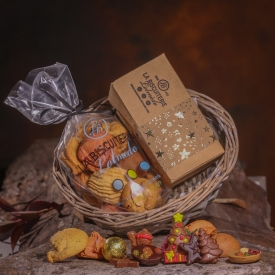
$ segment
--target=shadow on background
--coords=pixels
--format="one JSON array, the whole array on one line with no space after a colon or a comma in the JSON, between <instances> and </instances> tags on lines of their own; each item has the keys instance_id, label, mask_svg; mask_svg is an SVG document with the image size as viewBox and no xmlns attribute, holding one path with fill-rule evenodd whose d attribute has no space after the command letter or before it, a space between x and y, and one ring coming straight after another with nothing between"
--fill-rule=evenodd
<instances>
[{"instance_id":1,"label":"shadow on background","mask_svg":"<svg viewBox=\"0 0 275 275\"><path fill-rule=\"evenodd\" d=\"M274 143L275 137L274 120L274 70L275 26L274 21L275 1L244 1L163 1L157 0L143 1L30 1L6 1L1 10L1 95L1 103L18 80L24 80L30 70L60 62L68 65L73 77L79 94L79 98L83 100L85 107L108 94L110 83L116 79L162 53L166 55L186 87L207 95L217 101L232 115L237 127L240 143L239 157L247 166L246 172L248 176L259 175L266 175L268 198L272 208L272 225L275 226L275 202L271 196L275 194L274 175ZM0 125L1 133L1 142L0 169L4 169L36 139L60 137L64 124L44 126L34 125L14 109L2 104Z\"/></svg>"}]
</instances>

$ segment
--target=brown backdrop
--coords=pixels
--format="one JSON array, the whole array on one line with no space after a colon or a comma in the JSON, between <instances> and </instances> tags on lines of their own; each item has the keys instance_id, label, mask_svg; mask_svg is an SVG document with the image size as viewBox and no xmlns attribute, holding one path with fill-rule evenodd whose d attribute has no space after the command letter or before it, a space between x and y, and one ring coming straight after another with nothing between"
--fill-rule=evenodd
<instances>
[{"instance_id":1,"label":"brown backdrop","mask_svg":"<svg viewBox=\"0 0 275 275\"><path fill-rule=\"evenodd\" d=\"M273 183L274 159L274 143L275 133L273 120L274 102L273 90L275 51L275 26L274 22L275 0L223 1L216 0L204 1L162 1L158 0L148 1L26 1L2 1L1 16L1 101L3 102L8 93L18 80L24 79L31 69L50 65L58 61L69 66L77 87L80 99L84 101L86 107L91 103L108 94L110 82L164 52L182 80L186 87L204 93L219 102L232 116L237 126L240 142L240 159L247 164L247 175L266 175L269 201L273 208L272 224L275 225L275 202L273 198L275 187ZM34 125L17 111L2 104L0 125L1 133L1 143L0 166L3 170L37 138L46 138L59 137L65 124L45 126Z\"/></svg>"}]
</instances>

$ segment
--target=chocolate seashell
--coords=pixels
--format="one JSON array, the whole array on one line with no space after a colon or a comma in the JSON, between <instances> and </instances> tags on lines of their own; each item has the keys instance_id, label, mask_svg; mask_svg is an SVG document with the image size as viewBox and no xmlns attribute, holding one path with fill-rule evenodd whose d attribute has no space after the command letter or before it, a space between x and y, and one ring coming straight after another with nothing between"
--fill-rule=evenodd
<instances>
[{"instance_id":1,"label":"chocolate seashell","mask_svg":"<svg viewBox=\"0 0 275 275\"><path fill-rule=\"evenodd\" d=\"M206 254L210 252L212 250L207 246L203 246L200 250L201 254Z\"/></svg>"},{"instance_id":2,"label":"chocolate seashell","mask_svg":"<svg viewBox=\"0 0 275 275\"><path fill-rule=\"evenodd\" d=\"M220 256L223 252L223 250L219 249L214 249L216 250L212 250L211 249L210 254L216 256Z\"/></svg>"},{"instance_id":3,"label":"chocolate seashell","mask_svg":"<svg viewBox=\"0 0 275 275\"><path fill-rule=\"evenodd\" d=\"M209 248L212 249L218 249L219 247L219 245L213 242L209 242L208 245Z\"/></svg>"}]
</instances>

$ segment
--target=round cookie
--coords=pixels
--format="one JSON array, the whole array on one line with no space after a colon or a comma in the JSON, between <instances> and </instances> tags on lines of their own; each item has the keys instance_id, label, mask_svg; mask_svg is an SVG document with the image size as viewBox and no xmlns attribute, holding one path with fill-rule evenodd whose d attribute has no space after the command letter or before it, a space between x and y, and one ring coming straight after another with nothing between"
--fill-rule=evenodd
<instances>
[{"instance_id":1,"label":"round cookie","mask_svg":"<svg viewBox=\"0 0 275 275\"><path fill-rule=\"evenodd\" d=\"M146 210L144 206L144 198L143 194L144 188L137 183L133 181L130 181L124 188L121 195L121 201L122 205L127 211L134 212L145 212Z\"/></svg>"},{"instance_id":2,"label":"round cookie","mask_svg":"<svg viewBox=\"0 0 275 275\"><path fill-rule=\"evenodd\" d=\"M66 165L70 167L72 171L72 173L76 175L80 173L84 170L84 166L79 160L77 156L77 153L80 142L79 141L76 137L71 137L71 138L68 143L66 148L65 148L64 152L65 153L60 155L61 160L66 163Z\"/></svg>"},{"instance_id":3,"label":"round cookie","mask_svg":"<svg viewBox=\"0 0 275 275\"><path fill-rule=\"evenodd\" d=\"M223 252L220 256L221 258L225 258L228 257L228 254L233 253L233 252L241 249L241 246L237 239L230 235L225 233L218 233L212 236L212 237L219 246L220 249L224 251Z\"/></svg>"},{"instance_id":4,"label":"round cookie","mask_svg":"<svg viewBox=\"0 0 275 275\"><path fill-rule=\"evenodd\" d=\"M145 188L144 193L144 200L145 198L144 206L146 210L150 210L154 208L162 202L161 197L162 188L158 185L156 180L151 181L153 177L148 180L147 178L139 180L141 185Z\"/></svg>"},{"instance_id":5,"label":"round cookie","mask_svg":"<svg viewBox=\"0 0 275 275\"><path fill-rule=\"evenodd\" d=\"M90 191L103 201L113 204L118 204L120 201L121 194L123 190L127 185L127 181L125 176L127 171L123 169L118 167L113 167L108 169L103 174L95 173L90 177L87 183L87 185ZM116 188L116 182L119 181L123 184L121 189Z\"/></svg>"},{"instance_id":6,"label":"round cookie","mask_svg":"<svg viewBox=\"0 0 275 275\"><path fill-rule=\"evenodd\" d=\"M62 261L68 258L76 255L85 249L88 241L88 235L83 231L76 228L68 228L61 231L59 231L51 237L50 241L54 249L54 250L48 252L47 255L47 260L52 263L55 262Z\"/></svg>"},{"instance_id":7,"label":"round cookie","mask_svg":"<svg viewBox=\"0 0 275 275\"><path fill-rule=\"evenodd\" d=\"M88 138L88 137L83 140L79 146L77 153L78 159L83 163L84 167L88 169L93 172L97 171L101 168L106 168L108 161L112 159L112 157L115 158L118 153L117 144L112 135L108 134L102 137L99 137L103 134L99 133L93 136L94 139Z\"/></svg>"},{"instance_id":8,"label":"round cookie","mask_svg":"<svg viewBox=\"0 0 275 275\"><path fill-rule=\"evenodd\" d=\"M205 230L207 234L209 234L211 236L217 233L217 230L213 224L205 220L197 220L190 223L185 226L186 230L187 229L191 232L196 231L196 234L198 234L198 229L201 228Z\"/></svg>"},{"instance_id":9,"label":"round cookie","mask_svg":"<svg viewBox=\"0 0 275 275\"><path fill-rule=\"evenodd\" d=\"M127 209L127 211L136 212L143 212L147 210L151 210L160 204L162 188L153 181L149 180L146 178L137 178L130 181L123 191L121 197L123 203L123 207Z\"/></svg>"},{"instance_id":10,"label":"round cookie","mask_svg":"<svg viewBox=\"0 0 275 275\"><path fill-rule=\"evenodd\" d=\"M103 126L104 130L106 130L106 126L107 124L108 130L108 134L112 135L113 137L117 137L120 141L121 143L117 146L119 154L120 153L128 148L127 134L127 130L120 122L113 120L115 121L109 122L108 121L105 126L105 123Z\"/></svg>"},{"instance_id":11,"label":"round cookie","mask_svg":"<svg viewBox=\"0 0 275 275\"><path fill-rule=\"evenodd\" d=\"M121 194L119 193L121 192L110 190L112 189L100 191L97 190L97 187L93 186L89 186L91 187L89 188L97 197L103 201L113 204L115 204L119 203ZM118 193L113 193L116 192Z\"/></svg>"}]
</instances>

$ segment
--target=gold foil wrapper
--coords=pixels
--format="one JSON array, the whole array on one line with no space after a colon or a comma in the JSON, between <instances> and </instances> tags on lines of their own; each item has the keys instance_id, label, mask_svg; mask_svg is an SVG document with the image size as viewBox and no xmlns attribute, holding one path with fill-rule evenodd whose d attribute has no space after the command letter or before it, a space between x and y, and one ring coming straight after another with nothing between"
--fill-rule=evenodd
<instances>
[{"instance_id":1,"label":"gold foil wrapper","mask_svg":"<svg viewBox=\"0 0 275 275\"><path fill-rule=\"evenodd\" d=\"M127 255L127 248L126 244L123 239L122 239L118 237L111 237L107 239L104 244L102 250L103 255L106 260L110 260L112 258L122 258Z\"/></svg>"}]
</instances>

